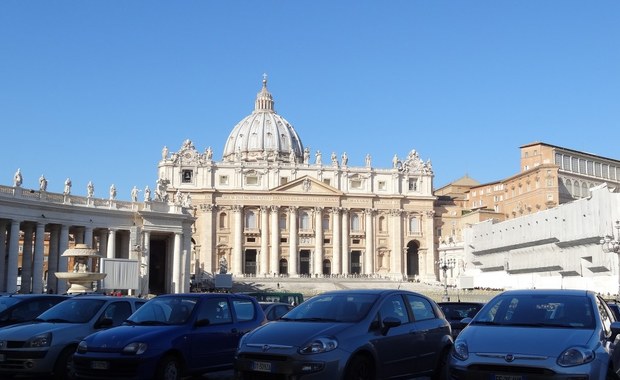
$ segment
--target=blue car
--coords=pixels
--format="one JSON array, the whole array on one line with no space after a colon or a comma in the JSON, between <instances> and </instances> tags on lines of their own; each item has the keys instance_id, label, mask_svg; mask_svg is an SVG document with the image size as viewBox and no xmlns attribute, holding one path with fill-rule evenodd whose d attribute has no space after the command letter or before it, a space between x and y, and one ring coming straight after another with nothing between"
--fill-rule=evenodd
<instances>
[{"instance_id":1,"label":"blue car","mask_svg":"<svg viewBox=\"0 0 620 380\"><path fill-rule=\"evenodd\" d=\"M78 378L93 379L161 379L172 380L187 376L199 375L204 373L232 369L235 351L242 335L267 322L264 313L256 300L248 295L215 293L189 293L181 294L162 295L152 299L127 319L122 326L90 335L80 342L73 359L74 367Z\"/></svg>"}]
</instances>

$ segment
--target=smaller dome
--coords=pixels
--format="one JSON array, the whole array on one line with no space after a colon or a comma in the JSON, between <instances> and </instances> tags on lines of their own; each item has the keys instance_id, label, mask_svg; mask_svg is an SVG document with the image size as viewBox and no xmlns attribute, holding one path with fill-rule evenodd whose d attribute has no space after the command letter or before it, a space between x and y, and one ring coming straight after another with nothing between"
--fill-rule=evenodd
<instances>
[{"instance_id":1,"label":"smaller dome","mask_svg":"<svg viewBox=\"0 0 620 380\"><path fill-rule=\"evenodd\" d=\"M223 153L223 161L275 161L290 162L295 161L300 162L303 158L303 146L300 139L292 125L286 120L275 112L273 97L267 89L267 80L265 75L262 83L262 87L256 98L254 111L248 116L241 120L232 130L225 145Z\"/></svg>"}]
</instances>

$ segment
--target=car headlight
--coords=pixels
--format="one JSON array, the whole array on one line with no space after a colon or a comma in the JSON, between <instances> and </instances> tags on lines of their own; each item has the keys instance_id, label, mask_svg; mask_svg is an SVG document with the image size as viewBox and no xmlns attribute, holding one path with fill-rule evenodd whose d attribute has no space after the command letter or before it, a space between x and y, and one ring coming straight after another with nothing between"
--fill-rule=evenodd
<instances>
[{"instance_id":1,"label":"car headlight","mask_svg":"<svg viewBox=\"0 0 620 380\"><path fill-rule=\"evenodd\" d=\"M51 344L52 339L52 335L49 331L48 333L40 334L35 336L31 338L25 342L24 347L32 348L49 347Z\"/></svg>"},{"instance_id":2,"label":"car headlight","mask_svg":"<svg viewBox=\"0 0 620 380\"><path fill-rule=\"evenodd\" d=\"M561 353L557 360L557 364L563 367L567 367L580 365L588 363L594 360L596 354L591 350L584 347L580 347L576 346L567 349Z\"/></svg>"},{"instance_id":3,"label":"car headlight","mask_svg":"<svg viewBox=\"0 0 620 380\"><path fill-rule=\"evenodd\" d=\"M132 342L124 347L122 351L122 353L126 354L139 355L144 353L147 349L147 345L146 343L138 342Z\"/></svg>"},{"instance_id":4,"label":"car headlight","mask_svg":"<svg viewBox=\"0 0 620 380\"><path fill-rule=\"evenodd\" d=\"M469 356L468 347L467 343L465 341L461 340L457 340L454 345L453 348L452 352L452 356L457 359L463 361L467 360Z\"/></svg>"},{"instance_id":5,"label":"car headlight","mask_svg":"<svg viewBox=\"0 0 620 380\"><path fill-rule=\"evenodd\" d=\"M78 346L76 351L81 354L85 354L87 352L88 348L87 344L83 339L78 345Z\"/></svg>"},{"instance_id":6,"label":"car headlight","mask_svg":"<svg viewBox=\"0 0 620 380\"><path fill-rule=\"evenodd\" d=\"M328 352L338 348L338 341L332 338L322 337L323 338L318 338L308 343L299 350L299 354L314 354Z\"/></svg>"}]
</instances>

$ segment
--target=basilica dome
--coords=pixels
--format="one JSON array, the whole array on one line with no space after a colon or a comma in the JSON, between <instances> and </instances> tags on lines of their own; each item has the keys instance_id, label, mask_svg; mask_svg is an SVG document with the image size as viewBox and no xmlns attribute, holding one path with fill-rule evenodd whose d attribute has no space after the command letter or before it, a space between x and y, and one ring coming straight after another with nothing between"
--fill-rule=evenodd
<instances>
[{"instance_id":1,"label":"basilica dome","mask_svg":"<svg viewBox=\"0 0 620 380\"><path fill-rule=\"evenodd\" d=\"M267 79L264 77L261 90L257 95L254 111L242 120L234 127L227 140L223 152L223 161L266 161L301 162L303 155L303 145L293 126L286 120L275 112L273 97L267 89Z\"/></svg>"}]
</instances>

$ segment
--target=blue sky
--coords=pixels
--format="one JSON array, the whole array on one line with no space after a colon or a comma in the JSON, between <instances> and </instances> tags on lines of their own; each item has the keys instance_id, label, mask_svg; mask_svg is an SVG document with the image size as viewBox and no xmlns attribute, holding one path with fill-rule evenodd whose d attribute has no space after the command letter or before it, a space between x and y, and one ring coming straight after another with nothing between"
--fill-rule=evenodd
<instances>
[{"instance_id":1,"label":"blue sky","mask_svg":"<svg viewBox=\"0 0 620 380\"><path fill-rule=\"evenodd\" d=\"M73 194L85 195L88 180L95 184L95 196L106 198L111 184L117 186L119 199L129 200L132 186L153 188L163 145L176 152L187 138L201 151L211 145L218 160L231 129L252 111L264 72L278 112L295 127L304 145L325 154L347 152L350 165L364 165L364 155L371 154L374 167L389 167L394 153L402 157L415 148L423 160L431 159L435 174L434 187L440 187L467 174L484 184L519 172L519 147L535 140L620 160L620 0L583 1L562 0L530 1L355 0L266 1L103 1L5 0L0 2L0 184L10 186L16 169L21 168L25 187L37 189L40 174L49 179L48 191L61 192L67 176L73 181Z\"/></svg>"}]
</instances>

